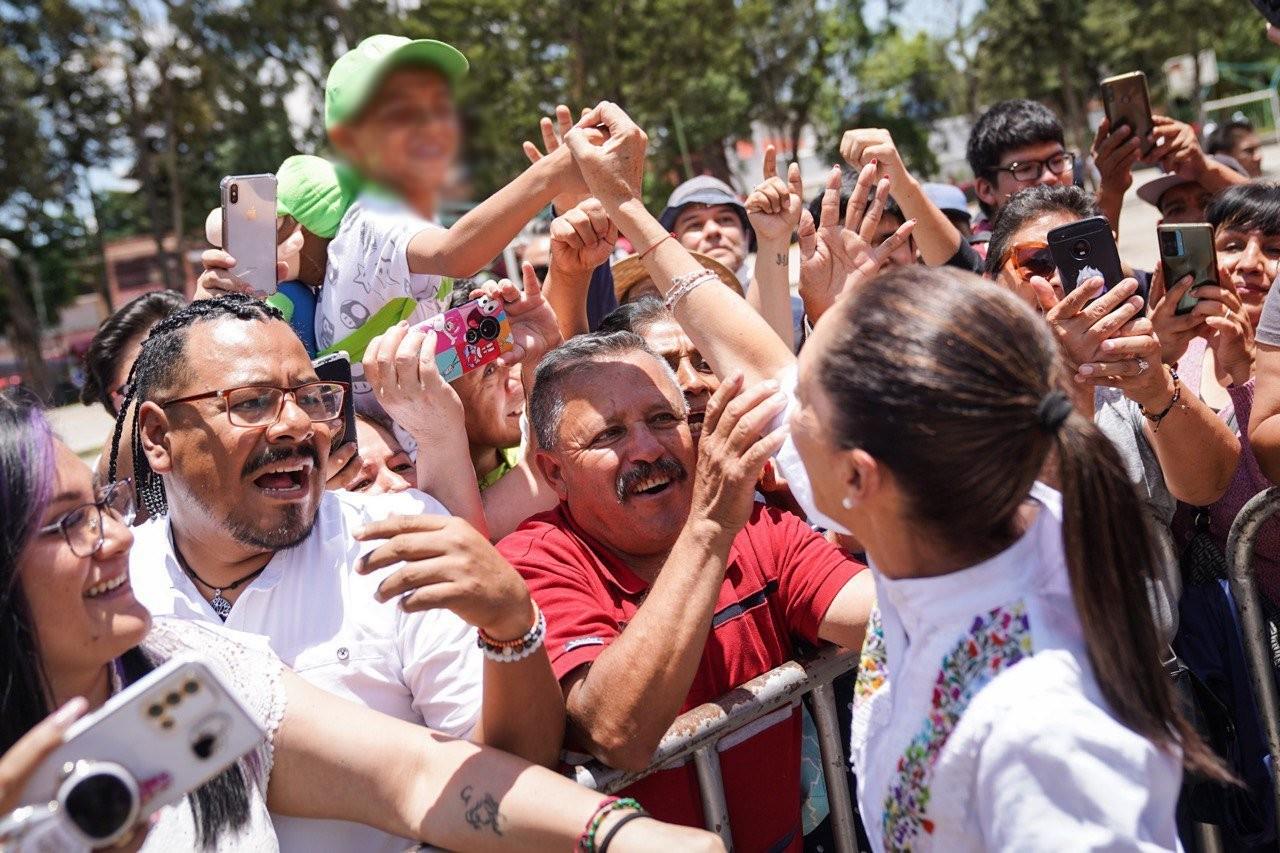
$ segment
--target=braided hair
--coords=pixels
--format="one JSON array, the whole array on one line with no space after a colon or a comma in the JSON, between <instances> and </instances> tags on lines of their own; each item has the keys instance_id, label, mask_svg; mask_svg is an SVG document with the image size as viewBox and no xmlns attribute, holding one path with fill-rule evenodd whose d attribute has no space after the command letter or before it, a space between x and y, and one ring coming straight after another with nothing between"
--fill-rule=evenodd
<instances>
[{"instance_id":1,"label":"braided hair","mask_svg":"<svg viewBox=\"0 0 1280 853\"><path fill-rule=\"evenodd\" d=\"M214 298L195 301L157 322L143 342L138 357L130 371L125 398L116 419L109 460L108 480L115 483L120 445L129 411L144 402L153 401L160 395L181 383L187 366L185 350L189 329L196 324L229 318L244 321L284 320L283 315L274 307L242 294L228 294ZM167 513L167 498L162 480L151 468L142 447L139 419L135 416L129 438L133 459L135 488L138 501L153 518Z\"/></svg>"}]
</instances>

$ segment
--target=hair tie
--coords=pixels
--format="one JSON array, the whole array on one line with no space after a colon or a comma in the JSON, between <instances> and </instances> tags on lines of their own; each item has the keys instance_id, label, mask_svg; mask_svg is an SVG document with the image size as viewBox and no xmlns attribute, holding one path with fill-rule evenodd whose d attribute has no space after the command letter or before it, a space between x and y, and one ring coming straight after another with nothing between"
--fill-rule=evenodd
<instances>
[{"instance_id":1,"label":"hair tie","mask_svg":"<svg viewBox=\"0 0 1280 853\"><path fill-rule=\"evenodd\" d=\"M1036 417L1039 427L1046 433L1055 434L1070 415L1073 409L1073 404L1067 394L1060 390L1055 389L1046 393L1039 403L1036 408Z\"/></svg>"}]
</instances>

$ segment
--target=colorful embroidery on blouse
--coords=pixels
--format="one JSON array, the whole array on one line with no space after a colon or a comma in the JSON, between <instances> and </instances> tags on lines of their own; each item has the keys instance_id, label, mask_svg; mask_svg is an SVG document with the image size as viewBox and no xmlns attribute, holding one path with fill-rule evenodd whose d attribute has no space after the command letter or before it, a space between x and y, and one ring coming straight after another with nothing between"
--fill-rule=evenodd
<instances>
[{"instance_id":1,"label":"colorful embroidery on blouse","mask_svg":"<svg viewBox=\"0 0 1280 853\"><path fill-rule=\"evenodd\" d=\"M873 607L869 618L861 653L859 667L854 690L854 699L855 705L865 700L882 687L885 682L887 673L887 654L885 646L883 625L878 607Z\"/></svg>"},{"instance_id":2,"label":"colorful embroidery on blouse","mask_svg":"<svg viewBox=\"0 0 1280 853\"><path fill-rule=\"evenodd\" d=\"M910 850L921 832L931 834L935 827L926 815L931 798L930 782L935 763L949 737L974 695L998 674L1032 654L1032 642L1025 605L1020 601L1008 607L1001 607L975 618L967 635L943 658L934 688L930 712L921 730L912 740L898 762L896 779L891 783L885 802L882 824L885 848L895 850Z\"/></svg>"}]
</instances>

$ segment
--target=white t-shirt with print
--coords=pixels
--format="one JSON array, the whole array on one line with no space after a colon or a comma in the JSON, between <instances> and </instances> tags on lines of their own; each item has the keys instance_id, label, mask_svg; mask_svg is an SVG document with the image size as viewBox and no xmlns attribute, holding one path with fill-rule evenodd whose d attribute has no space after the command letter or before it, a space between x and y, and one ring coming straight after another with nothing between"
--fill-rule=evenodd
<instances>
[{"instance_id":1,"label":"white t-shirt with print","mask_svg":"<svg viewBox=\"0 0 1280 853\"><path fill-rule=\"evenodd\" d=\"M315 686L375 710L461 738L469 737L478 721L482 700L483 658L476 644L476 631L449 610L405 613L394 600L381 604L373 597L379 582L399 567L393 566L362 576L355 571L358 559L381 543L355 541L354 530L392 515L449 514L442 505L424 493L412 490L392 495L369 496L356 493L325 491L310 535L299 545L276 553L263 572L243 589L230 611L224 627L263 637L282 661ZM130 555L131 584L137 598L155 615L223 624L175 559L168 517L160 517L134 528L135 544ZM404 851L410 843L356 823L277 817L273 818L282 851Z\"/></svg>"},{"instance_id":2,"label":"white t-shirt with print","mask_svg":"<svg viewBox=\"0 0 1280 853\"><path fill-rule=\"evenodd\" d=\"M374 190L365 190L348 209L328 247L326 277L317 302L315 328L318 349L326 350L372 322L377 325L378 313L394 301L409 299L417 305L410 311L398 310L393 321L377 329L379 333L403 318L414 324L444 311L447 299L448 281L440 275L410 273L406 249L415 235L441 226L417 214L402 199ZM357 411L380 411L359 364L363 344L357 352L346 346L352 358L353 386Z\"/></svg>"}]
</instances>

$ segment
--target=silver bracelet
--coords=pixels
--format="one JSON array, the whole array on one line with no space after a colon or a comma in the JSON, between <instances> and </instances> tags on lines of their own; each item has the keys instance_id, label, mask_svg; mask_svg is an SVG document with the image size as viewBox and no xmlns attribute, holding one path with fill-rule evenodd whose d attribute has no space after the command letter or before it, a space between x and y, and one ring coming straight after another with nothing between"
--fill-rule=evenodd
<instances>
[{"instance_id":1,"label":"silver bracelet","mask_svg":"<svg viewBox=\"0 0 1280 853\"><path fill-rule=\"evenodd\" d=\"M716 273L706 269L701 269L675 277L672 283L672 289L668 292L664 304L668 311L673 311L680 301L696 288L710 281L718 280Z\"/></svg>"},{"instance_id":2,"label":"silver bracelet","mask_svg":"<svg viewBox=\"0 0 1280 853\"><path fill-rule=\"evenodd\" d=\"M527 658L544 645L546 630L545 614L534 603L537 613L534 625L525 635L515 641L505 642L496 642L486 636L483 630L478 631L477 644L486 658L498 662L516 662Z\"/></svg>"}]
</instances>

